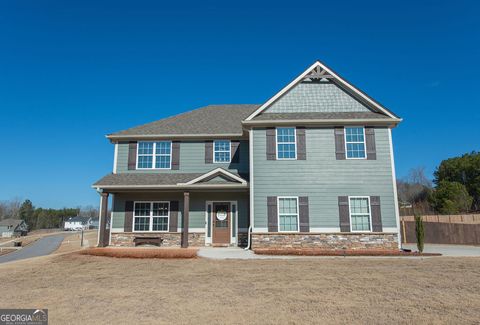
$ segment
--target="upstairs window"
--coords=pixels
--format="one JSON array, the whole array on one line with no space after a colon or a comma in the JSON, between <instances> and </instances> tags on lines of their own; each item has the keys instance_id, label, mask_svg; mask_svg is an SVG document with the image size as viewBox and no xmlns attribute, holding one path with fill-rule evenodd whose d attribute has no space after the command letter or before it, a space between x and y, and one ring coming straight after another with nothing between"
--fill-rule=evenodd
<instances>
[{"instance_id":1,"label":"upstairs window","mask_svg":"<svg viewBox=\"0 0 480 325\"><path fill-rule=\"evenodd\" d=\"M296 159L296 129L293 127L286 128L276 128L277 136L276 134L277 140L277 159Z\"/></svg>"},{"instance_id":2,"label":"upstairs window","mask_svg":"<svg viewBox=\"0 0 480 325\"><path fill-rule=\"evenodd\" d=\"M297 231L299 230L298 225L299 214L298 203L298 197L278 197L278 223L280 232Z\"/></svg>"},{"instance_id":3,"label":"upstairs window","mask_svg":"<svg viewBox=\"0 0 480 325\"><path fill-rule=\"evenodd\" d=\"M164 232L168 231L169 219L169 202L135 202L134 209L134 231L160 231Z\"/></svg>"},{"instance_id":4,"label":"upstairs window","mask_svg":"<svg viewBox=\"0 0 480 325\"><path fill-rule=\"evenodd\" d=\"M371 231L371 218L369 197L350 197L349 200L350 200L349 204L350 208L350 223L352 232L359 231Z\"/></svg>"},{"instance_id":5,"label":"upstairs window","mask_svg":"<svg viewBox=\"0 0 480 325\"><path fill-rule=\"evenodd\" d=\"M159 142L138 142L137 161L137 169L171 169L171 151L172 145L171 141L163 141Z\"/></svg>"},{"instance_id":6,"label":"upstairs window","mask_svg":"<svg viewBox=\"0 0 480 325\"><path fill-rule=\"evenodd\" d=\"M214 148L213 153L214 157L214 163L229 163L231 160L231 144L229 140L218 140L214 141Z\"/></svg>"},{"instance_id":7,"label":"upstairs window","mask_svg":"<svg viewBox=\"0 0 480 325\"><path fill-rule=\"evenodd\" d=\"M365 140L365 131L363 127L346 127L345 130L346 155L346 159L366 159Z\"/></svg>"}]
</instances>

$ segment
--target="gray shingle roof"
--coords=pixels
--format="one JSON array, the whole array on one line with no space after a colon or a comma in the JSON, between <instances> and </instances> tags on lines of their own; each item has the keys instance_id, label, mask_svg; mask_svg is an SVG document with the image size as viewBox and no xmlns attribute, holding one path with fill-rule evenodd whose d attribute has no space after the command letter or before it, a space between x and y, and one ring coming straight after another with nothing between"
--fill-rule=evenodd
<instances>
[{"instance_id":1,"label":"gray shingle roof","mask_svg":"<svg viewBox=\"0 0 480 325\"><path fill-rule=\"evenodd\" d=\"M93 184L92 187L97 187L101 188L108 187L114 187L143 186L149 187L160 186L170 186L174 187L179 183L186 183L207 173L121 173L119 174L109 174L104 177ZM229 170L228 172L245 179L248 179L248 175L239 174Z\"/></svg>"},{"instance_id":2,"label":"gray shingle roof","mask_svg":"<svg viewBox=\"0 0 480 325\"><path fill-rule=\"evenodd\" d=\"M122 173L120 174L109 174L93 184L94 187L113 186L140 186L144 185L148 186L161 185L175 185L178 183L185 183L204 174L202 173L133 173Z\"/></svg>"},{"instance_id":3,"label":"gray shingle roof","mask_svg":"<svg viewBox=\"0 0 480 325\"><path fill-rule=\"evenodd\" d=\"M19 219L15 219L9 218L10 219L5 219L0 221L0 226L13 226L13 228L15 228L20 224L21 224L23 220Z\"/></svg>"},{"instance_id":4,"label":"gray shingle roof","mask_svg":"<svg viewBox=\"0 0 480 325\"><path fill-rule=\"evenodd\" d=\"M143 125L135 127L122 131L110 134L109 136L148 135L182 135L203 134L207 135L234 134L242 135L243 131L241 122L257 109L260 105L241 104L243 105L211 105L191 111Z\"/></svg>"},{"instance_id":5,"label":"gray shingle roof","mask_svg":"<svg viewBox=\"0 0 480 325\"><path fill-rule=\"evenodd\" d=\"M387 119L391 118L381 113L371 112L312 112L308 113L263 113L252 119L255 120L260 120L264 121L273 120L293 120L316 119L377 119Z\"/></svg>"}]
</instances>

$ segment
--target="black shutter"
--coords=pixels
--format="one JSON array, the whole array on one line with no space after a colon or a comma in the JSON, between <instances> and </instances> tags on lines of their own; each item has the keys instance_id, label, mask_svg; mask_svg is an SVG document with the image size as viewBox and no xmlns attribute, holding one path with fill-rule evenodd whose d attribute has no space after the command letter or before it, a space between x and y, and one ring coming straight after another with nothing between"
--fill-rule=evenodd
<instances>
[{"instance_id":1,"label":"black shutter","mask_svg":"<svg viewBox=\"0 0 480 325\"><path fill-rule=\"evenodd\" d=\"M376 130L372 127L365 127L365 136L366 148L367 160L375 160L377 159L376 154L375 131Z\"/></svg>"},{"instance_id":2,"label":"black shutter","mask_svg":"<svg viewBox=\"0 0 480 325\"><path fill-rule=\"evenodd\" d=\"M240 161L240 152L239 148L240 144L240 141L231 141L231 163L239 163Z\"/></svg>"},{"instance_id":3,"label":"black shutter","mask_svg":"<svg viewBox=\"0 0 480 325\"><path fill-rule=\"evenodd\" d=\"M334 131L335 139L335 148L336 160L345 160L346 158L345 145L345 131L343 127L335 127Z\"/></svg>"},{"instance_id":4,"label":"black shutter","mask_svg":"<svg viewBox=\"0 0 480 325\"><path fill-rule=\"evenodd\" d=\"M306 160L306 131L304 127L297 127L296 130L297 150L297 160Z\"/></svg>"},{"instance_id":5,"label":"black shutter","mask_svg":"<svg viewBox=\"0 0 480 325\"><path fill-rule=\"evenodd\" d=\"M128 161L128 170L134 170L136 169L137 149L137 142L129 142Z\"/></svg>"},{"instance_id":6,"label":"black shutter","mask_svg":"<svg viewBox=\"0 0 480 325\"><path fill-rule=\"evenodd\" d=\"M171 169L174 170L179 170L180 160L180 142L176 141L172 142L172 150L171 165Z\"/></svg>"},{"instance_id":7,"label":"black shutter","mask_svg":"<svg viewBox=\"0 0 480 325\"><path fill-rule=\"evenodd\" d=\"M370 198L372 225L372 231L375 232L382 232L383 230L381 216L380 197L378 196L371 196Z\"/></svg>"},{"instance_id":8,"label":"black shutter","mask_svg":"<svg viewBox=\"0 0 480 325\"><path fill-rule=\"evenodd\" d=\"M266 154L267 160L276 160L276 129L274 128L267 128L266 131Z\"/></svg>"},{"instance_id":9,"label":"black shutter","mask_svg":"<svg viewBox=\"0 0 480 325\"><path fill-rule=\"evenodd\" d=\"M169 232L177 232L178 230L178 215L179 205L179 201L170 201L170 213L169 228Z\"/></svg>"},{"instance_id":10,"label":"black shutter","mask_svg":"<svg viewBox=\"0 0 480 325\"><path fill-rule=\"evenodd\" d=\"M309 204L307 195L302 197L299 197L299 228L300 232L309 232Z\"/></svg>"},{"instance_id":11,"label":"black shutter","mask_svg":"<svg viewBox=\"0 0 480 325\"><path fill-rule=\"evenodd\" d=\"M267 203L268 223L268 232L278 232L278 216L277 197L275 196L270 196L272 197L267 197Z\"/></svg>"},{"instance_id":12,"label":"black shutter","mask_svg":"<svg viewBox=\"0 0 480 325\"><path fill-rule=\"evenodd\" d=\"M125 211L124 228L124 232L132 232L133 216L134 202L132 201L126 201L125 204Z\"/></svg>"},{"instance_id":13,"label":"black shutter","mask_svg":"<svg viewBox=\"0 0 480 325\"><path fill-rule=\"evenodd\" d=\"M339 215L340 231L343 232L350 232L350 222L349 205L348 196L339 196L338 199L339 211Z\"/></svg>"},{"instance_id":14,"label":"black shutter","mask_svg":"<svg viewBox=\"0 0 480 325\"><path fill-rule=\"evenodd\" d=\"M208 164L212 164L213 162L213 141L211 140L209 140L205 142L205 163Z\"/></svg>"}]
</instances>

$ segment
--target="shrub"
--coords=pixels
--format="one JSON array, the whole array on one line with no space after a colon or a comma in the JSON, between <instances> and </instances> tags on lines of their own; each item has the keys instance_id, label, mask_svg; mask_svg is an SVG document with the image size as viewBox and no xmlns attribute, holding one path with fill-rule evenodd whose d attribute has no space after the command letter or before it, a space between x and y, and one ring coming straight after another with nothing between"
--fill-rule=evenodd
<instances>
[{"instance_id":1,"label":"shrub","mask_svg":"<svg viewBox=\"0 0 480 325\"><path fill-rule=\"evenodd\" d=\"M424 226L422 216L418 214L415 214L415 229L416 235L417 247L419 252L422 253L424 248Z\"/></svg>"}]
</instances>

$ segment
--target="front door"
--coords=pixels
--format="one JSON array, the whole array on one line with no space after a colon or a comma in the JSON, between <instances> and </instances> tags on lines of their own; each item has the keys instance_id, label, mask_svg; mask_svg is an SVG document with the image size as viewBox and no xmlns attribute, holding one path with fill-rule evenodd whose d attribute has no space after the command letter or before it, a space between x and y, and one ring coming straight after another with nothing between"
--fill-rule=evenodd
<instances>
[{"instance_id":1,"label":"front door","mask_svg":"<svg viewBox=\"0 0 480 325\"><path fill-rule=\"evenodd\" d=\"M219 203L213 203L213 209L214 213L213 218L214 219L213 226L213 235L212 240L213 244L223 244L227 245L230 244L231 214L230 207L230 203L223 203L217 202Z\"/></svg>"}]
</instances>

